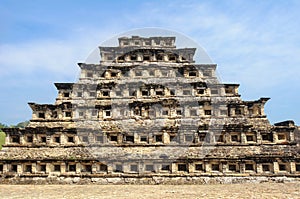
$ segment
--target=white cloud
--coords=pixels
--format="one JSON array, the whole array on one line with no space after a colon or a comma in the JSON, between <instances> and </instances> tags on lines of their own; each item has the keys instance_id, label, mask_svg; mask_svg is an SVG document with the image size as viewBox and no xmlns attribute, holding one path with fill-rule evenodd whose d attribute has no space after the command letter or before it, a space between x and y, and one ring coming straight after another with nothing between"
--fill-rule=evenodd
<instances>
[{"instance_id":1,"label":"white cloud","mask_svg":"<svg viewBox=\"0 0 300 199\"><path fill-rule=\"evenodd\" d=\"M34 73L38 71L41 71L59 74L62 76L74 76L78 71L77 62L85 62L92 52L98 53L98 45L105 39L109 38L112 31L101 31L101 29L90 29L82 28L81 30L77 30L76 34L70 34L67 40L65 39L52 39L46 38L42 40L25 41L21 43L9 43L0 45L0 77L3 77L7 75L11 75L15 73L20 74L25 74Z\"/></svg>"},{"instance_id":2,"label":"white cloud","mask_svg":"<svg viewBox=\"0 0 300 199\"><path fill-rule=\"evenodd\" d=\"M69 45L62 42L56 41L35 41L19 44L5 44L0 46L0 57L1 71L1 75L15 71L23 73L30 73L36 70L44 70L63 73L67 72L71 68L70 63L73 63L76 55L75 50Z\"/></svg>"}]
</instances>

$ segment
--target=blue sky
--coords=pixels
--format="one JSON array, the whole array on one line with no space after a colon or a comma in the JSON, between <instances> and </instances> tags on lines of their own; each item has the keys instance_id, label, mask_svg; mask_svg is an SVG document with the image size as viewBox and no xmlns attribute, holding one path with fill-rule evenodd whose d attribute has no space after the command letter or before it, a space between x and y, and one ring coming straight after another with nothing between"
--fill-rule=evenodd
<instances>
[{"instance_id":1,"label":"blue sky","mask_svg":"<svg viewBox=\"0 0 300 199\"><path fill-rule=\"evenodd\" d=\"M14 124L31 118L31 111L26 102L49 103L54 103L57 92L53 84L55 82L73 82L77 80L79 71L76 63L83 62L94 49L104 41L119 33L137 28L152 27L164 28L180 32L194 40L203 47L218 66L218 72L223 82L240 83L240 92L244 100L255 100L261 97L272 97L266 105L266 113L272 123L284 120L291 119L300 124L299 88L300 82L300 1L261 0L193 1L186 0L178 1L174 0L156 1L130 0L126 1L102 1L66 0L62 1L30 0L0 0L0 75L2 82L0 86L2 93L0 100L0 122L8 124Z\"/></svg>"}]
</instances>

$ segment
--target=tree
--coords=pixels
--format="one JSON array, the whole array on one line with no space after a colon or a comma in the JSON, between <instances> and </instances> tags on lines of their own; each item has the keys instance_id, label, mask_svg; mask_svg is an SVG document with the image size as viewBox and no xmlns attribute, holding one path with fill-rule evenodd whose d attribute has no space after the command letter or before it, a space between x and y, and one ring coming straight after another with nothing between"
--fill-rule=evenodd
<instances>
[{"instance_id":1,"label":"tree","mask_svg":"<svg viewBox=\"0 0 300 199\"><path fill-rule=\"evenodd\" d=\"M28 127L29 121L23 121L25 122L21 122L16 125L14 125L14 127L21 128L25 128L27 125Z\"/></svg>"},{"instance_id":2,"label":"tree","mask_svg":"<svg viewBox=\"0 0 300 199\"><path fill-rule=\"evenodd\" d=\"M2 123L0 123L0 131L2 131L2 128L7 128L8 126Z\"/></svg>"}]
</instances>

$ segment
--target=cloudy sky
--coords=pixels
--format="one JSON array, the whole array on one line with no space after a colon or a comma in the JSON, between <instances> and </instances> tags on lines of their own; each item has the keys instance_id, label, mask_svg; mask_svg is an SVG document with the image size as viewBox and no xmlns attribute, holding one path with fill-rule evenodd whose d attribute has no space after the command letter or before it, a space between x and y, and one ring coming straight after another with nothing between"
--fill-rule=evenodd
<instances>
[{"instance_id":1,"label":"cloudy sky","mask_svg":"<svg viewBox=\"0 0 300 199\"><path fill-rule=\"evenodd\" d=\"M300 91L300 1L294 0L253 0L195 1L183 0L147 1L139 0L119 1L113 0L107 1L61 0L34 0L0 0L0 75L2 82L0 86L1 91L0 106L0 122L8 124L14 124L31 118L31 111L26 102L49 103L54 103L57 92L53 82L76 82L79 72L77 62L84 62L91 52L99 45L113 36L136 28L153 27L163 28L176 31L191 38L205 49L214 62L218 64L218 73L223 82L234 83L241 83L240 92L244 100L255 100L261 97L272 97L266 105L266 113L272 123L284 120L291 119L300 125L300 106L299 101Z\"/></svg>"}]
</instances>

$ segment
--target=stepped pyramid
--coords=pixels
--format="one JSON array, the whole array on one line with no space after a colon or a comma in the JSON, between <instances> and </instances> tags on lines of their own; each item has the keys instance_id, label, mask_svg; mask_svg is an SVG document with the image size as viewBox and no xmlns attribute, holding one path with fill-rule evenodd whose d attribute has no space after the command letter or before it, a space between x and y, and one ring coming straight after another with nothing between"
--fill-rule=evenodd
<instances>
[{"instance_id":1,"label":"stepped pyramid","mask_svg":"<svg viewBox=\"0 0 300 199\"><path fill-rule=\"evenodd\" d=\"M251 180L288 178L297 179L300 175L299 131L293 121L285 121L271 125L264 112L264 107L269 98L262 98L252 101L243 101L238 91L239 84L220 83L216 75L216 63L198 64L193 60L197 48L175 48L175 37L145 37L134 36L119 38L119 45L115 47L99 47L101 60L98 64L78 63L81 70L80 77L77 83L54 83L59 93L54 104L45 104L29 103L33 113L29 125L25 128L5 128L6 142L0 153L0 183L98 183L102 184L115 183L123 184L128 183L198 183Z\"/></svg>"}]
</instances>

